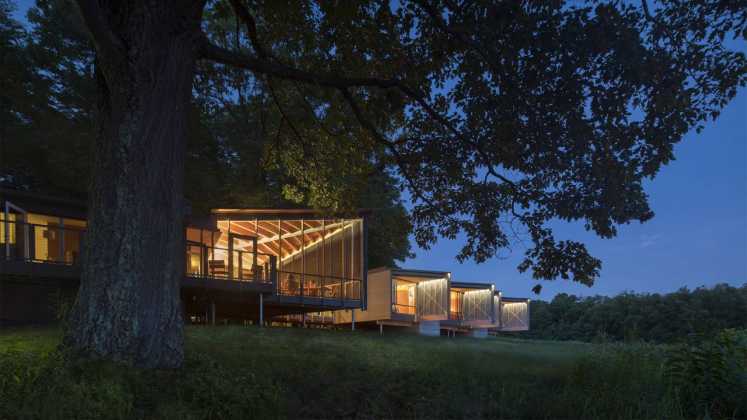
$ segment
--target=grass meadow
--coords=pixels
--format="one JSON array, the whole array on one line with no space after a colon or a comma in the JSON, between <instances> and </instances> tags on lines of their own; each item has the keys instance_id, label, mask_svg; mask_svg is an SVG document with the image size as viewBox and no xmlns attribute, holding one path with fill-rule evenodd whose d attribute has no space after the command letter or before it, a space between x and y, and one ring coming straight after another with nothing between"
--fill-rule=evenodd
<instances>
[{"instance_id":1,"label":"grass meadow","mask_svg":"<svg viewBox=\"0 0 747 420\"><path fill-rule=\"evenodd\" d=\"M712 412L728 418L740 418L744 413L739 408L724 410L692 408L667 381L666 347L643 344L595 344L496 338L485 339L433 337L388 333L381 337L377 332L288 328L227 327L188 327L186 331L186 365L178 371L145 371L111 363L66 360L57 349L61 334L58 329L28 329L0 330L0 419L48 418L53 419L133 419L362 418L630 419L714 418Z\"/></svg>"}]
</instances>

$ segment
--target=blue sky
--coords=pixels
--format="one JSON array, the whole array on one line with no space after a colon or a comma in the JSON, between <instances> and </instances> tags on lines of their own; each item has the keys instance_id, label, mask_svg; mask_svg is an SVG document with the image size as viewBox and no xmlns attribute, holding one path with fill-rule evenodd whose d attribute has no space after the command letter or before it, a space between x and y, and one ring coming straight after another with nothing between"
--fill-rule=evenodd
<instances>
[{"instance_id":1,"label":"blue sky","mask_svg":"<svg viewBox=\"0 0 747 420\"><path fill-rule=\"evenodd\" d=\"M605 240L585 231L582 224L556 223L554 228L558 238L580 240L586 243L591 253L603 261L601 275L596 284L590 288L567 281L542 281L543 289L539 298L548 299L561 292L583 295L613 295L624 291L647 292L669 292L684 286L691 288L724 282L737 286L747 283L747 89L742 88L716 122L708 124L700 134L690 133L675 148L676 160L663 168L655 179L646 183L652 209L656 214L654 219L644 224L621 225L617 238ZM515 269L524 253L520 247L515 248L512 254L480 264L469 262L459 264L454 257L462 246L462 239L441 240L428 251L415 248L416 258L404 262L404 267L452 271L454 280L492 282L508 296L534 296L530 290L537 282L527 273L521 274ZM17 1L16 18L24 20L26 10L34 1ZM739 42L738 48L747 53L747 46Z\"/></svg>"}]
</instances>

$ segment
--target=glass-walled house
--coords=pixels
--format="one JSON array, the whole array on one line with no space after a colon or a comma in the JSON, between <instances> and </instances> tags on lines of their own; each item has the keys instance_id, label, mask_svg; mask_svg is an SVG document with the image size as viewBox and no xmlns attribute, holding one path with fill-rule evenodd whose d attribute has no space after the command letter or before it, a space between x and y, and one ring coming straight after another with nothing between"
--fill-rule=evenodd
<instances>
[{"instance_id":1,"label":"glass-walled house","mask_svg":"<svg viewBox=\"0 0 747 420\"><path fill-rule=\"evenodd\" d=\"M450 282L450 273L439 271L396 269L384 267L369 271L367 279L367 306L365 310L356 310L351 313L346 311L336 312L335 323L342 324L351 323L354 317L356 323L370 323L380 325L405 326L413 326L416 322L444 320L448 318L449 308L448 293Z\"/></svg>"},{"instance_id":2,"label":"glass-walled house","mask_svg":"<svg viewBox=\"0 0 747 420\"><path fill-rule=\"evenodd\" d=\"M452 282L449 292L449 318L441 323L442 328L456 330L462 330L487 329L495 326L497 322L496 316L497 312L495 306L497 301L495 288L493 284L477 283Z\"/></svg>"},{"instance_id":3,"label":"glass-walled house","mask_svg":"<svg viewBox=\"0 0 747 420\"><path fill-rule=\"evenodd\" d=\"M530 299L522 298L501 297L500 302L500 317L501 315L499 331L528 331L530 327L530 313L529 311Z\"/></svg>"},{"instance_id":4,"label":"glass-walled house","mask_svg":"<svg viewBox=\"0 0 747 420\"><path fill-rule=\"evenodd\" d=\"M365 257L366 237L365 217L336 218L322 217L309 210L297 209L221 209L212 211L216 218L216 228L213 232L202 230L193 232L192 236L202 249L203 256L195 258L193 250L188 257L192 272L244 281L249 280L274 281L278 300L289 302L299 300L323 303L333 300L360 302L363 298L361 288L366 279L367 270Z\"/></svg>"},{"instance_id":5,"label":"glass-walled house","mask_svg":"<svg viewBox=\"0 0 747 420\"><path fill-rule=\"evenodd\" d=\"M366 231L365 212L349 217L323 217L310 210L296 209L219 209L204 218L191 217L185 221L185 277L182 287L182 298L188 318L200 322L223 320L262 322L264 312L268 317L343 308L360 308L365 306L366 257ZM18 293L29 291L36 306L53 307L49 301L60 287L71 289L74 295L79 280L81 255L86 236L86 206L84 201L13 190L0 190L0 281L4 291L0 305L8 309L8 298L17 301L19 310L28 305ZM6 275L34 279L44 279L52 289L43 291L30 283L8 287ZM6 318L19 320L25 316L0 312L0 324ZM33 322L49 321L53 315L35 317Z\"/></svg>"},{"instance_id":6,"label":"glass-walled house","mask_svg":"<svg viewBox=\"0 0 747 420\"><path fill-rule=\"evenodd\" d=\"M78 288L80 252L85 239L85 206L78 201L15 190L0 189L0 325L37 324L56 321L61 300L73 300Z\"/></svg>"}]
</instances>

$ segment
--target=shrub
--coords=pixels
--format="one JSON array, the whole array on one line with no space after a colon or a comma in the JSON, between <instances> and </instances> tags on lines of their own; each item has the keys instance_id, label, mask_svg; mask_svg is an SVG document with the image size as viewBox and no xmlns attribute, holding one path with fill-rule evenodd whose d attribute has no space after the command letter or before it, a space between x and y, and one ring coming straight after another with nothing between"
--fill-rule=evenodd
<instances>
[{"instance_id":1,"label":"shrub","mask_svg":"<svg viewBox=\"0 0 747 420\"><path fill-rule=\"evenodd\" d=\"M690 417L731 418L747 418L747 330L726 329L711 339L705 340L700 337L692 337L688 342L673 346L667 355L664 372L670 396L679 402L685 413Z\"/></svg>"},{"instance_id":2,"label":"shrub","mask_svg":"<svg viewBox=\"0 0 747 420\"><path fill-rule=\"evenodd\" d=\"M562 393L562 398L569 407L568 415L573 417L575 413L583 413L583 418L604 418L614 413L616 418L626 418L630 419L672 417L670 408L661 399L664 389L661 379L663 352L661 346L642 343L628 344L618 343L596 344L592 350L577 361Z\"/></svg>"},{"instance_id":3,"label":"shrub","mask_svg":"<svg viewBox=\"0 0 747 420\"><path fill-rule=\"evenodd\" d=\"M66 360L59 351L45 353L9 351L0 353L0 419L126 419L137 418L220 419L269 418L280 416L280 389L270 381L255 377L251 372L232 372L205 356L190 357L184 369L177 371L147 371L107 362Z\"/></svg>"}]
</instances>

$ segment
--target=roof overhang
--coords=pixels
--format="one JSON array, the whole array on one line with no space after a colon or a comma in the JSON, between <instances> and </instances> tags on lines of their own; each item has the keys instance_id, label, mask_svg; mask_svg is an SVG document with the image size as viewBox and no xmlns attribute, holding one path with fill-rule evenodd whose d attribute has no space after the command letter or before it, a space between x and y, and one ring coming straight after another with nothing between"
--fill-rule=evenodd
<instances>
[{"instance_id":1,"label":"roof overhang","mask_svg":"<svg viewBox=\"0 0 747 420\"><path fill-rule=\"evenodd\" d=\"M528 303L532 300L528 298L527 298L505 297L501 296L501 301L507 303Z\"/></svg>"},{"instance_id":2,"label":"roof overhang","mask_svg":"<svg viewBox=\"0 0 747 420\"><path fill-rule=\"evenodd\" d=\"M300 208L288 208L284 209L274 208L220 208L216 209L212 209L211 213L221 219L260 219L300 218L319 219L347 218L352 217L364 217L370 214L372 210L366 209L358 209L351 213L339 214L328 214L316 209Z\"/></svg>"},{"instance_id":3,"label":"roof overhang","mask_svg":"<svg viewBox=\"0 0 747 420\"><path fill-rule=\"evenodd\" d=\"M479 290L494 290L495 286L489 283L469 282L452 282L451 285L452 288L459 288Z\"/></svg>"},{"instance_id":4,"label":"roof overhang","mask_svg":"<svg viewBox=\"0 0 747 420\"><path fill-rule=\"evenodd\" d=\"M56 196L33 192L0 188L0 202L6 200L28 212L55 216L81 219L85 219L86 215L86 202L77 198Z\"/></svg>"},{"instance_id":5,"label":"roof overhang","mask_svg":"<svg viewBox=\"0 0 747 420\"><path fill-rule=\"evenodd\" d=\"M402 269L391 269L391 273L392 277L396 276L401 277L413 277L429 279L438 279L445 278L450 279L452 273L443 271L420 270Z\"/></svg>"}]
</instances>

